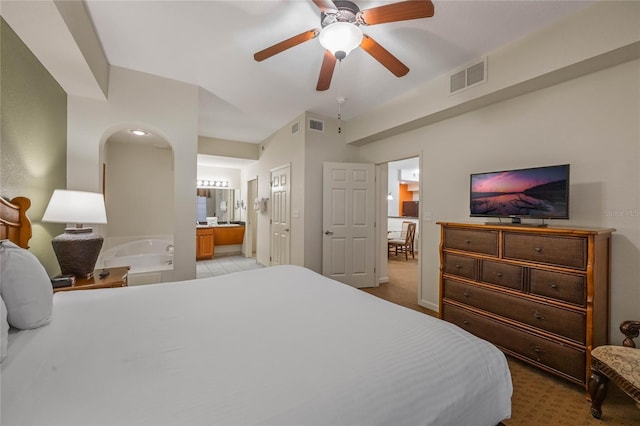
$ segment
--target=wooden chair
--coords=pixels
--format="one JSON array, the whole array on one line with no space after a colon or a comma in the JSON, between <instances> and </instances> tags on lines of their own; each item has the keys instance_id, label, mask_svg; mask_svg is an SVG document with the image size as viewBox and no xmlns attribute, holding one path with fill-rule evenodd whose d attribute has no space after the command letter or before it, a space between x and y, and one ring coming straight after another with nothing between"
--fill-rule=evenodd
<instances>
[{"instance_id":1,"label":"wooden chair","mask_svg":"<svg viewBox=\"0 0 640 426\"><path fill-rule=\"evenodd\" d=\"M404 252L406 261L408 259L408 255L409 251L412 255L412 258L415 259L414 252L414 244L415 236L416 224L412 222L403 222L403 229L406 223L406 232L403 238L401 233L401 238L395 239L390 239L388 242L388 255L394 250L396 256L400 253Z\"/></svg>"},{"instance_id":2,"label":"wooden chair","mask_svg":"<svg viewBox=\"0 0 640 426\"><path fill-rule=\"evenodd\" d=\"M601 405L605 398L607 393L608 382L612 381L622 390L634 400L640 409L640 349L636 349L633 338L638 337L640 329L640 321L625 321L620 325L620 329L625 336L623 346L604 345L594 348L591 352L591 364L592 374L589 381L588 389L591 400L591 413L594 418L600 419L602 414Z\"/></svg>"}]
</instances>

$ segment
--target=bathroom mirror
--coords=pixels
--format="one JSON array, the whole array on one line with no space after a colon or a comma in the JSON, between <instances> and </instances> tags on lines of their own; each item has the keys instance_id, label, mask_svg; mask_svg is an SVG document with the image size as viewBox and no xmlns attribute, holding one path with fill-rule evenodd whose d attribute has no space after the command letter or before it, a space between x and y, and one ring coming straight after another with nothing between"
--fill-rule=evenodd
<instances>
[{"instance_id":1,"label":"bathroom mirror","mask_svg":"<svg viewBox=\"0 0 640 426\"><path fill-rule=\"evenodd\" d=\"M241 198L239 189L215 188L197 188L196 193L197 197L196 222L206 222L208 217L217 217L218 223L222 224L232 222L237 222L241 220Z\"/></svg>"}]
</instances>

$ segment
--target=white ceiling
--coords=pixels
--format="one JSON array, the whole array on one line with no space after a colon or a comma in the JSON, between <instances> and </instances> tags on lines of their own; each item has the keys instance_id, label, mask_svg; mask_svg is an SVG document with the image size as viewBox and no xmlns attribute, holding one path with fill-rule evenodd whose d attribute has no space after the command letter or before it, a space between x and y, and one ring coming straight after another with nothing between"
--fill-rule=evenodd
<instances>
[{"instance_id":1,"label":"white ceiling","mask_svg":"<svg viewBox=\"0 0 640 426\"><path fill-rule=\"evenodd\" d=\"M316 38L261 62L252 59L255 52L307 30L320 27L320 11L311 0L218 1L214 0L184 1L159 0L133 1L109 1L87 0L87 5L108 60L112 64L201 86L199 130L201 136L258 143L305 110L332 117L337 114L337 96L345 96L348 100L342 107L342 119L347 120L375 108L391 98L404 94L436 77L465 65L498 48L579 10L592 2L511 0L507 1L434 1L435 15L431 18L362 27L364 31L409 67L410 73L398 79L361 49L354 50L336 69L331 88L325 92L315 92L323 51ZM361 0L355 2L362 10L391 2Z\"/></svg>"}]
</instances>

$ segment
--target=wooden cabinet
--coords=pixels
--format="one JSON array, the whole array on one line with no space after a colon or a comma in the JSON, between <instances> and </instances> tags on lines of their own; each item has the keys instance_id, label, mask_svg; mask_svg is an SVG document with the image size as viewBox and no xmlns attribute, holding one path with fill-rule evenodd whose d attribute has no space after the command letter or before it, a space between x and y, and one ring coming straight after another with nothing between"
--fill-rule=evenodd
<instances>
[{"instance_id":1,"label":"wooden cabinet","mask_svg":"<svg viewBox=\"0 0 640 426\"><path fill-rule=\"evenodd\" d=\"M233 245L242 244L244 238L245 226L241 225L236 226L222 226L214 227L213 230L215 237L215 245Z\"/></svg>"},{"instance_id":2,"label":"wooden cabinet","mask_svg":"<svg viewBox=\"0 0 640 426\"><path fill-rule=\"evenodd\" d=\"M480 337L493 343L506 353L585 387L590 376L590 352L593 347L608 343L611 233L614 229L537 227L448 223L442 222L441 228L440 261L440 318L453 323Z\"/></svg>"},{"instance_id":3,"label":"wooden cabinet","mask_svg":"<svg viewBox=\"0 0 640 426\"><path fill-rule=\"evenodd\" d=\"M209 259L213 258L214 254L214 228L210 227L204 228L196 228L196 259L199 260L205 259Z\"/></svg>"},{"instance_id":4,"label":"wooden cabinet","mask_svg":"<svg viewBox=\"0 0 640 426\"><path fill-rule=\"evenodd\" d=\"M418 217L419 213L419 201L403 201L402 204L402 209L401 216L406 217Z\"/></svg>"}]
</instances>

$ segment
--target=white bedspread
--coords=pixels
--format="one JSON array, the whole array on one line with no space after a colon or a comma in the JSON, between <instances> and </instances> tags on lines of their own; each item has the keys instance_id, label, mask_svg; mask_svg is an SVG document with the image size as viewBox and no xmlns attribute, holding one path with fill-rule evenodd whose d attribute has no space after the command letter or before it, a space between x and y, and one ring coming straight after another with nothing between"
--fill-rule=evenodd
<instances>
[{"instance_id":1,"label":"white bedspread","mask_svg":"<svg viewBox=\"0 0 640 426\"><path fill-rule=\"evenodd\" d=\"M51 325L20 332L10 344L8 359L2 364L1 387L1 425L305 425L493 425L510 416L511 378L504 355L493 346L446 322L398 306L326 278L300 267L280 266L197 280L127 288L56 293Z\"/></svg>"}]
</instances>

